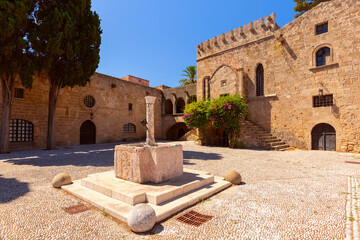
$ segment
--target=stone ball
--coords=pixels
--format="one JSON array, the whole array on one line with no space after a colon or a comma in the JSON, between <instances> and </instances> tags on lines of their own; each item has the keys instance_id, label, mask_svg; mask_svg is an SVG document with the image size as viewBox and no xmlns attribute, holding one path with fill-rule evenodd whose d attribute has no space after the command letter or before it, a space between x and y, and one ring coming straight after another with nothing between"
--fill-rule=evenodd
<instances>
[{"instance_id":1,"label":"stone ball","mask_svg":"<svg viewBox=\"0 0 360 240\"><path fill-rule=\"evenodd\" d=\"M242 181L241 175L236 171L229 171L225 176L225 180L231 182L232 184L239 185Z\"/></svg>"},{"instance_id":2,"label":"stone ball","mask_svg":"<svg viewBox=\"0 0 360 240\"><path fill-rule=\"evenodd\" d=\"M149 205L144 203L141 203L136 205L130 210L127 221L129 226L133 232L137 232L141 233L142 232L146 232L150 230L154 227L156 219L156 214L154 209Z\"/></svg>"},{"instance_id":3,"label":"stone ball","mask_svg":"<svg viewBox=\"0 0 360 240\"><path fill-rule=\"evenodd\" d=\"M53 178L52 182L52 186L55 188L60 188L61 186L71 184L72 180L70 175L66 173L61 173L57 175Z\"/></svg>"}]
</instances>

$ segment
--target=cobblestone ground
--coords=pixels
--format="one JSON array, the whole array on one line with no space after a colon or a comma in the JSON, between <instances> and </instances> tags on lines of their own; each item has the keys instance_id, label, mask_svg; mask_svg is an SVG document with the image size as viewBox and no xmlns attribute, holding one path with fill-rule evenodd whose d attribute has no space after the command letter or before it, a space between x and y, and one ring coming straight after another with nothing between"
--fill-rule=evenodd
<instances>
[{"instance_id":1,"label":"cobblestone ground","mask_svg":"<svg viewBox=\"0 0 360 240\"><path fill-rule=\"evenodd\" d=\"M199 227L194 227L178 222L174 216L161 223L157 224L151 233L140 235L133 234L124 223L116 221L99 210L92 208L87 211L73 215L64 212L63 208L79 204L79 200L61 190L53 189L50 185L51 180L57 173L68 172L74 180L85 177L89 174L113 169L113 148L115 144L106 144L60 148L54 151L35 150L27 151L17 151L4 155L0 155L0 239L346 239L359 239L359 204L360 164L360 155L343 153L315 151L294 151L280 152L256 150L248 150L198 146L191 142L181 142L184 146L184 167L211 172L216 175L222 176L230 170L240 171L245 184L232 187L190 208L201 213L215 216L212 220Z\"/></svg>"}]
</instances>

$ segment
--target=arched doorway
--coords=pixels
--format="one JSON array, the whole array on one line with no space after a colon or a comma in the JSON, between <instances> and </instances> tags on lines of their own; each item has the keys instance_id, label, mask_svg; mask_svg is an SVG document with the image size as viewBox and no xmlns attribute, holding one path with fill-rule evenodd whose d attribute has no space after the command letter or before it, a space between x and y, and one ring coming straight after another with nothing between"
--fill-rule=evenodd
<instances>
[{"instance_id":1,"label":"arched doorway","mask_svg":"<svg viewBox=\"0 0 360 240\"><path fill-rule=\"evenodd\" d=\"M92 121L88 120L81 125L80 132L80 144L95 144L96 142L96 127L94 123Z\"/></svg>"},{"instance_id":2,"label":"arched doorway","mask_svg":"<svg viewBox=\"0 0 360 240\"><path fill-rule=\"evenodd\" d=\"M165 114L173 114L173 104L171 100L169 99L168 98L165 102Z\"/></svg>"},{"instance_id":3,"label":"arched doorway","mask_svg":"<svg viewBox=\"0 0 360 240\"><path fill-rule=\"evenodd\" d=\"M181 122L179 122L170 127L166 132L166 140L170 140L174 141L178 140L183 136L189 131L185 123Z\"/></svg>"},{"instance_id":4,"label":"arched doorway","mask_svg":"<svg viewBox=\"0 0 360 240\"><path fill-rule=\"evenodd\" d=\"M178 139L179 139L186 134L186 131L182 128L181 127L178 131Z\"/></svg>"},{"instance_id":5,"label":"arched doorway","mask_svg":"<svg viewBox=\"0 0 360 240\"><path fill-rule=\"evenodd\" d=\"M184 113L185 105L185 101L181 98L179 98L176 103L176 113Z\"/></svg>"},{"instance_id":6,"label":"arched doorway","mask_svg":"<svg viewBox=\"0 0 360 240\"><path fill-rule=\"evenodd\" d=\"M312 137L312 150L321 150L332 151L336 151L336 132L334 128L330 125L325 123L321 123L321 124L316 125L313 129L311 133Z\"/></svg>"}]
</instances>

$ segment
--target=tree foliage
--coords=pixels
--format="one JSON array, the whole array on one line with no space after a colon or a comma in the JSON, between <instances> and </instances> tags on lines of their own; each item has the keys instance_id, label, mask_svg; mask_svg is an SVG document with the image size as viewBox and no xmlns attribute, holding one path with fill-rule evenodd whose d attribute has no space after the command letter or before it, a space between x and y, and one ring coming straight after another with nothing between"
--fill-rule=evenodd
<instances>
[{"instance_id":1,"label":"tree foliage","mask_svg":"<svg viewBox=\"0 0 360 240\"><path fill-rule=\"evenodd\" d=\"M197 75L197 71L196 66L191 65L193 66L189 66L184 70L181 71L185 73L180 76L182 76L187 77L179 81L179 82L182 86L195 83L197 82L196 75Z\"/></svg>"},{"instance_id":2,"label":"tree foliage","mask_svg":"<svg viewBox=\"0 0 360 240\"><path fill-rule=\"evenodd\" d=\"M48 77L50 89L49 94L49 111L48 122L47 149L55 149L54 138L55 111L60 90L65 87L84 86L89 82L91 77L97 68L100 58L99 53L100 51L101 37L100 19L96 12L91 11L91 0L39 0L35 14L36 26L29 36L34 51L36 55L37 69Z\"/></svg>"},{"instance_id":3,"label":"tree foliage","mask_svg":"<svg viewBox=\"0 0 360 240\"><path fill-rule=\"evenodd\" d=\"M0 66L0 76L2 92L2 100L3 106L1 127L0 134L0 152L5 154L8 150L9 140L9 127L12 98L13 87L15 79L19 78L24 86L27 88L31 88L33 80L33 71L31 57L30 45L28 39L28 32L31 26L31 20L30 16L34 9L34 1L30 0L0 0Z\"/></svg>"},{"instance_id":4,"label":"tree foliage","mask_svg":"<svg viewBox=\"0 0 360 240\"><path fill-rule=\"evenodd\" d=\"M210 122L214 128L223 128L229 137L230 144L231 148L235 142L234 140L239 131L241 127L241 122L239 121L246 116L248 107L243 97L239 95L232 95L228 96L224 96L214 100L210 101L200 101L192 103L187 105L185 109L183 118L187 126L193 128L202 128L206 126L206 124Z\"/></svg>"},{"instance_id":5,"label":"tree foliage","mask_svg":"<svg viewBox=\"0 0 360 240\"><path fill-rule=\"evenodd\" d=\"M298 12L300 12L293 16L296 18L304 13L309 10L321 3L324 2L331 1L329 0L293 0L296 4L294 11Z\"/></svg>"}]
</instances>

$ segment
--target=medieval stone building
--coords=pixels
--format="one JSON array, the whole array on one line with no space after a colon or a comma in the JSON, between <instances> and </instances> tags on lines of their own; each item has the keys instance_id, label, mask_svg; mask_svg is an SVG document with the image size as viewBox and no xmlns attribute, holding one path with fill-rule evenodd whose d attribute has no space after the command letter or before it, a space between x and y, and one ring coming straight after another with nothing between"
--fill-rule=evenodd
<instances>
[{"instance_id":1,"label":"medieval stone building","mask_svg":"<svg viewBox=\"0 0 360 240\"><path fill-rule=\"evenodd\" d=\"M230 31L200 44L197 47L197 60L198 74L197 95L198 99L216 98L224 94L240 94L245 95L249 105L250 114L249 119L276 138L294 147L305 149L317 149L360 152L360 116L359 112L360 102L360 37L360 1L354 0L334 0L319 5L281 28L276 23L275 14ZM245 145L254 144L248 136L238 138ZM248 131L245 127L243 134ZM255 141L255 145L260 143Z\"/></svg>"},{"instance_id":2,"label":"medieval stone building","mask_svg":"<svg viewBox=\"0 0 360 240\"><path fill-rule=\"evenodd\" d=\"M199 99L209 99L228 94L243 94L248 101L250 114L244 124L238 141L242 147L262 147L276 149L285 149L289 146L305 149L316 149L360 152L360 127L359 123L360 91L360 37L360 0L334 0L319 5L281 28L276 23L275 14L230 31L199 44L197 48L198 83L173 89L165 86L149 87L149 81L130 76L120 79L96 73L86 87L65 88L61 91L56 114L56 128L55 139L58 146L140 140L145 138L145 127L140 123L145 117L145 95L157 96L155 107L156 138L172 140L183 139L194 139L196 131L189 132L182 120L183 110L186 104ZM36 77L32 90L25 90L18 81L13 92L14 97L11 114L10 139L12 148L44 147L46 142L48 94L48 84L46 79ZM223 132L208 127L206 132L205 143L219 145L224 144L226 137Z\"/></svg>"}]
</instances>

